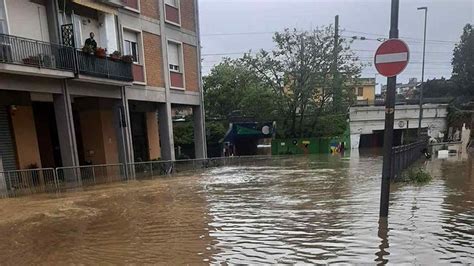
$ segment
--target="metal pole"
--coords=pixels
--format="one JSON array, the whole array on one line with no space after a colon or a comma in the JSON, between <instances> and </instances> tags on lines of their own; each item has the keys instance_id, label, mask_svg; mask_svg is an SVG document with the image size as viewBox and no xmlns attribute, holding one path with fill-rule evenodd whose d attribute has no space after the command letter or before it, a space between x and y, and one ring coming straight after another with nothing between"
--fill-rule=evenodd
<instances>
[{"instance_id":1,"label":"metal pole","mask_svg":"<svg viewBox=\"0 0 474 266\"><path fill-rule=\"evenodd\" d=\"M426 39L427 18L427 7L419 7L418 10L423 10L425 11L424 32L423 46L422 65L422 73L421 80L420 91L419 108L420 106L419 115L418 136L419 139L421 136L421 132L423 113L423 96L424 82L425 62Z\"/></svg>"},{"instance_id":2,"label":"metal pole","mask_svg":"<svg viewBox=\"0 0 474 266\"><path fill-rule=\"evenodd\" d=\"M388 217L390 187L390 177L392 165L391 163L392 159L393 134L394 122L395 101L396 93L396 76L387 78L387 88L386 97L385 118L384 143L384 152L383 167L381 188L380 209L379 217ZM390 31L389 38L398 38L398 22L399 4L399 0L392 0L391 7L391 16Z\"/></svg>"},{"instance_id":3,"label":"metal pole","mask_svg":"<svg viewBox=\"0 0 474 266\"><path fill-rule=\"evenodd\" d=\"M335 15L335 28L334 39L333 60L333 87L334 91L333 92L335 96L334 102L335 106L334 106L336 110L339 110L341 104L340 99L341 101L340 88L338 82L338 57L339 35L339 15Z\"/></svg>"}]
</instances>

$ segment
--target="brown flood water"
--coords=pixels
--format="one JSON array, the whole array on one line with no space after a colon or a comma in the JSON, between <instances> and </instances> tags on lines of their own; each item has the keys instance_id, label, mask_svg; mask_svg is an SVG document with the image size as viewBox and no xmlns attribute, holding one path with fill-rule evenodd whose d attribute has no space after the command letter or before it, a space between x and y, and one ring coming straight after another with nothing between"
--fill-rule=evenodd
<instances>
[{"instance_id":1,"label":"brown flood water","mask_svg":"<svg viewBox=\"0 0 474 266\"><path fill-rule=\"evenodd\" d=\"M80 192L72 192L59 195L40 195L15 199L0 200L0 264L11 265L38 264L156 263L171 264L244 263L252 264L269 263L402 263L430 264L474 263L474 160L433 160L426 164L435 179L426 185L394 184L392 188L389 222L379 224L378 220L381 162L381 156L352 154L350 159L330 156L304 157L265 162L258 165L216 168L191 176L183 176L99 187Z\"/></svg>"}]
</instances>

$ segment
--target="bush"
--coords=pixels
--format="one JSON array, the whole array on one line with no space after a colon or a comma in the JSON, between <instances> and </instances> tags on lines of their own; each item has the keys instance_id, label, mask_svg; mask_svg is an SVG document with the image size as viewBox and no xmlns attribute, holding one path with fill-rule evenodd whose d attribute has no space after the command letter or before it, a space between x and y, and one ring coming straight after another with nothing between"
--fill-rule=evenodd
<instances>
[{"instance_id":1,"label":"bush","mask_svg":"<svg viewBox=\"0 0 474 266\"><path fill-rule=\"evenodd\" d=\"M421 184L427 183L432 180L432 176L424 170L421 168L416 169L410 168L402 178L400 181L405 182L407 182Z\"/></svg>"}]
</instances>

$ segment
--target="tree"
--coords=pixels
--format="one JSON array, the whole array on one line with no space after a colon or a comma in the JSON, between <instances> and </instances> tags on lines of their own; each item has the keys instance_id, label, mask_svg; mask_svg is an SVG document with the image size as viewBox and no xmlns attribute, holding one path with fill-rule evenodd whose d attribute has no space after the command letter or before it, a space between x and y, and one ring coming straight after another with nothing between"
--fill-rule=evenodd
<instances>
[{"instance_id":1,"label":"tree","mask_svg":"<svg viewBox=\"0 0 474 266\"><path fill-rule=\"evenodd\" d=\"M242 59L273 92L278 114L281 119L280 128L285 128L284 137L301 137L305 135L315 135L317 126L323 119L319 116L330 115L345 115L347 108L353 98L352 87L356 82L361 70L361 65L357 63L357 59L350 49L350 43L342 38L335 48L334 35L334 28L330 26L319 30L300 32L296 30L291 31L287 29L280 33L276 33L273 39L276 45L275 49L270 52L262 50L255 56L247 55ZM333 101L336 94L342 106L334 106ZM336 67L334 69L334 48L338 55Z\"/></svg>"},{"instance_id":2,"label":"tree","mask_svg":"<svg viewBox=\"0 0 474 266\"><path fill-rule=\"evenodd\" d=\"M452 76L452 80L458 85L460 95L467 96L474 96L474 32L473 25L467 24L464 28L459 44L457 44L454 50L452 62L453 69Z\"/></svg>"},{"instance_id":3,"label":"tree","mask_svg":"<svg viewBox=\"0 0 474 266\"><path fill-rule=\"evenodd\" d=\"M436 79L428 80L424 83L423 88L423 97L426 98L436 98L455 97L457 96L459 92L456 85L452 80L448 80L444 78L440 78L442 79ZM419 95L419 91L417 90L416 89L415 94L417 96Z\"/></svg>"},{"instance_id":4,"label":"tree","mask_svg":"<svg viewBox=\"0 0 474 266\"><path fill-rule=\"evenodd\" d=\"M226 59L221 63L213 68L208 76L204 77L204 93L206 109L206 117L226 120L230 114L236 111L245 116L254 117L257 121L271 120L274 108L273 95L270 89L246 66L239 60Z\"/></svg>"}]
</instances>

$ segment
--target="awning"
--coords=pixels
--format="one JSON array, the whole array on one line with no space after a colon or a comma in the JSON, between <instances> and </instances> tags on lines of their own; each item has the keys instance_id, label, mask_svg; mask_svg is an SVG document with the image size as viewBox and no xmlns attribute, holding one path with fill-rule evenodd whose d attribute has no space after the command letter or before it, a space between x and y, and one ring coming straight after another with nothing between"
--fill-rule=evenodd
<instances>
[{"instance_id":1,"label":"awning","mask_svg":"<svg viewBox=\"0 0 474 266\"><path fill-rule=\"evenodd\" d=\"M99 3L93 0L73 0L71 1L77 4L91 8L105 13L108 13L116 15L118 14L118 10L117 9L101 3Z\"/></svg>"}]
</instances>

